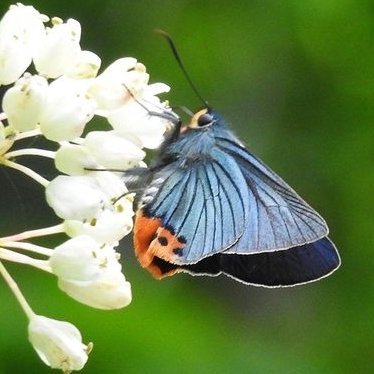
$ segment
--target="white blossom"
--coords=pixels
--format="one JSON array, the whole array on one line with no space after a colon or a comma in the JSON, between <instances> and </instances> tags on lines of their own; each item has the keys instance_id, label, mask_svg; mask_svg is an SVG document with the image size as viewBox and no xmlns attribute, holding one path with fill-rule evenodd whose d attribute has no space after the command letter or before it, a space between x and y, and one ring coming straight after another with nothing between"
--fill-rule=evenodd
<instances>
[{"instance_id":1,"label":"white blossom","mask_svg":"<svg viewBox=\"0 0 374 374\"><path fill-rule=\"evenodd\" d=\"M82 303L98 309L119 309L128 306L132 301L131 285L120 271L114 271L108 266L106 271L95 281L88 282L80 281L70 281L59 279L58 286L71 297Z\"/></svg>"},{"instance_id":2,"label":"white blossom","mask_svg":"<svg viewBox=\"0 0 374 374\"><path fill-rule=\"evenodd\" d=\"M99 189L95 180L89 176L68 176L60 175L50 182L46 189L46 198L47 202L54 210L57 215L64 219L75 219L83 221L89 221L95 218L99 211L103 208L106 201L106 195Z\"/></svg>"},{"instance_id":3,"label":"white blossom","mask_svg":"<svg viewBox=\"0 0 374 374\"><path fill-rule=\"evenodd\" d=\"M79 331L75 326L70 323L52 319L38 315L34 315L29 322L28 331L29 339L35 350L43 362L52 368L59 369L68 372L75 370L81 370L84 366L88 358L88 354L92 348L92 345L84 345Z\"/></svg>"},{"instance_id":4,"label":"white blossom","mask_svg":"<svg viewBox=\"0 0 374 374\"><path fill-rule=\"evenodd\" d=\"M38 125L45 100L48 84L47 80L41 76L26 74L16 82L14 86L7 90L3 98L2 105L8 120L9 125L13 126L17 131L25 131L33 129Z\"/></svg>"},{"instance_id":5,"label":"white blossom","mask_svg":"<svg viewBox=\"0 0 374 374\"><path fill-rule=\"evenodd\" d=\"M36 69L40 74L50 78L56 78L64 74L73 68L78 61L81 50L79 43L81 34L81 27L79 22L73 19L70 19L64 24L61 19L55 18L53 27L46 30L47 31L42 41L38 46L33 55L33 59Z\"/></svg>"},{"instance_id":6,"label":"white blossom","mask_svg":"<svg viewBox=\"0 0 374 374\"><path fill-rule=\"evenodd\" d=\"M76 59L75 64L71 66L70 70L66 71L65 75L71 78L76 79L86 79L91 78L95 78L101 65L101 60L99 56L94 53L90 51L80 51Z\"/></svg>"},{"instance_id":7,"label":"white blossom","mask_svg":"<svg viewBox=\"0 0 374 374\"><path fill-rule=\"evenodd\" d=\"M113 131L91 131L85 138L84 144L95 158L99 164L105 168L114 169L125 170L135 166L145 157L145 152L132 142Z\"/></svg>"},{"instance_id":8,"label":"white blossom","mask_svg":"<svg viewBox=\"0 0 374 374\"><path fill-rule=\"evenodd\" d=\"M94 156L86 146L78 144L73 144L66 142L56 151L55 157L55 165L58 170L63 173L70 175L84 175L90 173L90 171L86 169L98 169L100 166Z\"/></svg>"},{"instance_id":9,"label":"white blossom","mask_svg":"<svg viewBox=\"0 0 374 374\"><path fill-rule=\"evenodd\" d=\"M32 60L32 53L40 45L45 33L43 22L48 20L48 18L40 14L35 8L18 3L17 5L11 5L0 22L0 84L6 85L15 82L24 72L30 64Z\"/></svg>"},{"instance_id":10,"label":"white blossom","mask_svg":"<svg viewBox=\"0 0 374 374\"><path fill-rule=\"evenodd\" d=\"M44 136L48 139L54 141L73 140L77 138L82 134L86 124L92 119L95 109L95 103L86 96L86 86L84 82L78 81L65 77L61 77L49 84L44 110L41 116L40 123L40 128Z\"/></svg>"},{"instance_id":11,"label":"white blossom","mask_svg":"<svg viewBox=\"0 0 374 374\"><path fill-rule=\"evenodd\" d=\"M154 148L159 145L169 124L165 114L170 110L167 102L162 102L157 95L169 91L169 87L162 83L149 84L149 75L144 65L131 57L119 58L100 73L101 58L96 54L80 47L81 24L73 19L63 20L55 16L50 20L35 9L18 3L11 6L0 22L0 85L12 85L5 88L0 116L0 165L15 169L44 187L47 202L57 215L60 223L44 228L36 228L2 238L2 247L0 253L0 272L8 283L29 320L29 339L41 359L49 366L67 372L83 369L92 345L84 346L80 333L72 324L36 315L7 271L1 260L25 264L55 274L60 289L76 300L94 308L115 309L126 307L132 300L131 285L125 278L116 248L120 240L132 230L134 213L133 206L134 194L129 192L122 179L122 172L136 166L145 168L143 148ZM47 174L39 175L36 164L21 162L28 156L45 157L54 161L55 168L62 174L50 181ZM70 238L53 248L45 247L28 240L54 234L67 234ZM107 122L108 132L96 127L94 132L87 125L95 115ZM18 141L40 135L49 140L47 149L30 141ZM27 69L32 64L33 76Z\"/></svg>"},{"instance_id":12,"label":"white blossom","mask_svg":"<svg viewBox=\"0 0 374 374\"><path fill-rule=\"evenodd\" d=\"M139 63L134 58L126 57L117 60L108 67L98 76L92 82L88 91L97 104L98 109L103 110L111 110L122 106L132 100L132 95L138 95L142 93L148 82L149 76L146 72L143 64Z\"/></svg>"},{"instance_id":13,"label":"white blossom","mask_svg":"<svg viewBox=\"0 0 374 374\"><path fill-rule=\"evenodd\" d=\"M90 221L76 220L65 220L64 223L65 230L68 235L72 237L79 235L88 235L103 243L110 244L116 243L125 236L130 233L133 227L133 218L132 202L129 201L123 211L117 211L114 209L105 209L98 214L96 218Z\"/></svg>"},{"instance_id":14,"label":"white blossom","mask_svg":"<svg viewBox=\"0 0 374 374\"><path fill-rule=\"evenodd\" d=\"M169 121L162 117L152 115L136 102L133 102L116 110L109 112L108 117L107 117L114 130L122 136L130 139L131 140L135 138L142 147L153 149L158 147L162 141ZM150 110L157 111L152 106Z\"/></svg>"},{"instance_id":15,"label":"white blossom","mask_svg":"<svg viewBox=\"0 0 374 374\"><path fill-rule=\"evenodd\" d=\"M68 240L55 248L52 255L49 260L52 271L58 277L65 280L84 281L92 281L97 279L102 272L103 267L108 261L108 256L114 254L112 249L103 248L102 245L91 237L86 235L81 235Z\"/></svg>"}]
</instances>

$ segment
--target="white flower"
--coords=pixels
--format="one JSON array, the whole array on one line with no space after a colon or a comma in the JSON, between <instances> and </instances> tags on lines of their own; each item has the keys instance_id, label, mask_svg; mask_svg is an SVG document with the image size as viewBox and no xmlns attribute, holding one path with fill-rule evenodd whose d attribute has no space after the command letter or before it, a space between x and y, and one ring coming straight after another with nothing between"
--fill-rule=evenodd
<instances>
[{"instance_id":1,"label":"white flower","mask_svg":"<svg viewBox=\"0 0 374 374\"><path fill-rule=\"evenodd\" d=\"M117 211L113 209L104 209L95 219L90 221L76 220L65 220L64 223L65 233L71 237L79 235L88 235L103 243L110 244L115 244L125 236L131 232L133 225L132 215L133 217L132 202L128 202L127 204L123 204L124 206L128 205L128 207L122 208L124 211ZM123 199L127 201L127 198Z\"/></svg>"},{"instance_id":2,"label":"white flower","mask_svg":"<svg viewBox=\"0 0 374 374\"><path fill-rule=\"evenodd\" d=\"M111 110L121 106L132 100L132 95L136 96L142 93L148 82L149 76L145 71L145 66L133 58L128 57L119 59L114 62L97 77L92 82L88 92L95 101L99 110Z\"/></svg>"},{"instance_id":3,"label":"white flower","mask_svg":"<svg viewBox=\"0 0 374 374\"><path fill-rule=\"evenodd\" d=\"M131 285L120 271L112 271L109 266L100 278L95 281L88 282L76 281L67 281L59 278L58 286L71 297L80 302L95 308L102 309L119 309L128 306L132 301Z\"/></svg>"},{"instance_id":4,"label":"white flower","mask_svg":"<svg viewBox=\"0 0 374 374\"><path fill-rule=\"evenodd\" d=\"M84 175L89 173L88 169L95 169L99 168L97 161L94 156L86 146L78 144L71 144L66 142L59 148L55 155L55 166L59 171L69 175Z\"/></svg>"},{"instance_id":5,"label":"white flower","mask_svg":"<svg viewBox=\"0 0 374 374\"><path fill-rule=\"evenodd\" d=\"M105 168L114 169L125 170L135 166L145 157L145 152L143 151L132 142L121 136L117 133L113 131L91 131L85 138L84 144L94 156L99 164Z\"/></svg>"},{"instance_id":6,"label":"white flower","mask_svg":"<svg viewBox=\"0 0 374 374\"><path fill-rule=\"evenodd\" d=\"M103 248L101 244L89 236L83 235L70 239L56 247L49 260L52 271L56 276L62 279L72 281L91 281L95 280L101 275L103 268L108 262L108 257L113 256L112 249Z\"/></svg>"},{"instance_id":7,"label":"white flower","mask_svg":"<svg viewBox=\"0 0 374 374\"><path fill-rule=\"evenodd\" d=\"M77 138L82 134L86 124L92 119L95 109L95 103L86 96L86 84L80 80L75 80L65 77L61 77L49 84L44 110L41 116L40 123L40 127L42 132L45 137L53 141L73 140Z\"/></svg>"},{"instance_id":8,"label":"white flower","mask_svg":"<svg viewBox=\"0 0 374 374\"><path fill-rule=\"evenodd\" d=\"M110 206L113 206L113 201L117 200L120 196L124 195L127 191L127 189L118 173L115 173L107 171L97 171L90 173L90 177L94 179L99 187L101 191L105 193L107 197L110 202Z\"/></svg>"},{"instance_id":9,"label":"white flower","mask_svg":"<svg viewBox=\"0 0 374 374\"><path fill-rule=\"evenodd\" d=\"M83 344L81 335L78 329L73 325L69 323L52 319L42 316L34 315L29 322L28 331L29 339L34 348L43 362L52 368L60 369L65 372L69 372L75 370L81 370L84 366L88 358L88 354L92 348L92 344L86 345Z\"/></svg>"},{"instance_id":10,"label":"white flower","mask_svg":"<svg viewBox=\"0 0 374 374\"><path fill-rule=\"evenodd\" d=\"M46 33L42 41L34 52L33 57L34 64L38 73L49 78L56 78L64 74L74 67L76 64L80 55L81 49L79 44L81 33L81 27L79 22L73 19L69 19L66 23L62 23L62 20L56 18L52 19L54 24L52 28L48 28Z\"/></svg>"},{"instance_id":11,"label":"white flower","mask_svg":"<svg viewBox=\"0 0 374 374\"><path fill-rule=\"evenodd\" d=\"M119 262L119 255L112 246L101 245L91 237L85 235L81 235L67 241L55 249L49 261L52 271L58 278L58 284L61 289L73 298L85 304L96 308L105 309L117 309L127 306L131 301L131 286L122 273L122 268Z\"/></svg>"},{"instance_id":12,"label":"white flower","mask_svg":"<svg viewBox=\"0 0 374 374\"><path fill-rule=\"evenodd\" d=\"M95 180L88 176L68 176L60 175L50 182L46 189L46 198L47 202L54 210L59 217L65 219L75 219L83 221L94 219L107 201L106 195L99 189Z\"/></svg>"},{"instance_id":13,"label":"white flower","mask_svg":"<svg viewBox=\"0 0 374 374\"><path fill-rule=\"evenodd\" d=\"M138 140L142 147L151 148L149 149L157 148L161 143L169 121L162 117L157 116L148 112L137 102L133 102L116 110L109 112L107 119L112 126L114 130L124 137L128 137L130 140L134 138ZM151 107L147 105L151 110L160 112L160 110L156 110L157 107Z\"/></svg>"},{"instance_id":14,"label":"white flower","mask_svg":"<svg viewBox=\"0 0 374 374\"><path fill-rule=\"evenodd\" d=\"M80 52L76 60L74 65L65 73L68 77L76 79L85 79L92 78L96 77L96 76L101 64L101 58L94 53L90 51L80 51Z\"/></svg>"},{"instance_id":15,"label":"white flower","mask_svg":"<svg viewBox=\"0 0 374 374\"><path fill-rule=\"evenodd\" d=\"M26 74L16 82L14 86L8 89L4 95L2 104L4 112L6 113L9 125L13 126L17 131L27 131L35 128L39 122L45 99L48 86L48 83L46 79L37 75Z\"/></svg>"},{"instance_id":16,"label":"white flower","mask_svg":"<svg viewBox=\"0 0 374 374\"><path fill-rule=\"evenodd\" d=\"M127 194L127 189L120 177L114 173L101 171L91 173L88 177L74 177L77 178L88 178L95 183L96 188L105 196L102 200L102 208L98 210L94 218L90 220L78 219L66 219L64 222L65 231L71 238L80 235L88 235L94 238L99 242L111 245L116 243L131 231L133 226L133 194ZM63 207L66 204L62 203Z\"/></svg>"},{"instance_id":17,"label":"white flower","mask_svg":"<svg viewBox=\"0 0 374 374\"><path fill-rule=\"evenodd\" d=\"M49 19L42 15L31 6L25 6L19 3L16 5L11 5L8 11L0 21L0 84L6 85L15 82L21 76L32 61L32 53L37 48L44 36L45 30L43 23Z\"/></svg>"}]
</instances>

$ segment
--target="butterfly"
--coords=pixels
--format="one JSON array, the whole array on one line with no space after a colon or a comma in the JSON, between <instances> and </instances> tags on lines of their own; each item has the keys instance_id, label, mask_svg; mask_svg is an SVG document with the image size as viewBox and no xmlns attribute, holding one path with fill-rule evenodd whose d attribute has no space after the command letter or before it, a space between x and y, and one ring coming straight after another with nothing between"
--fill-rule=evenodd
<instances>
[{"instance_id":1,"label":"butterfly","mask_svg":"<svg viewBox=\"0 0 374 374\"><path fill-rule=\"evenodd\" d=\"M179 119L174 121L175 127L170 136L165 139L153 164L142 173L142 181L147 183L139 198L134 228L134 245L136 255L141 265L159 279L181 272L197 275L215 276L224 274L246 284L268 287L291 286L311 282L327 276L340 267L340 257L333 243L328 237L328 228L325 220L276 174L259 159L247 150L227 126L223 118L211 108L207 107L194 114L188 126L182 127Z\"/></svg>"}]
</instances>

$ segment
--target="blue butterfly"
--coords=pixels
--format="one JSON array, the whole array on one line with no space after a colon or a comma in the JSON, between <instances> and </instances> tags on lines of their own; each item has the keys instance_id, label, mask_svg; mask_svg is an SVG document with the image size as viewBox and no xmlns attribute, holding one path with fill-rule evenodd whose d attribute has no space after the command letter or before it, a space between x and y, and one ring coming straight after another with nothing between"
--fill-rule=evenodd
<instances>
[{"instance_id":1,"label":"blue butterfly","mask_svg":"<svg viewBox=\"0 0 374 374\"><path fill-rule=\"evenodd\" d=\"M158 279L180 272L186 272L191 274L216 276L222 273L243 283L268 287L292 286L317 280L330 274L340 266L340 257L334 245L328 238L328 228L323 218L277 175L260 160L247 150L228 128L219 114L207 107L194 115L189 125L182 129L179 120L175 120L175 129L161 146L159 155L146 173L147 186L141 194L134 229L134 243L136 255L141 265L146 268Z\"/></svg>"}]
</instances>

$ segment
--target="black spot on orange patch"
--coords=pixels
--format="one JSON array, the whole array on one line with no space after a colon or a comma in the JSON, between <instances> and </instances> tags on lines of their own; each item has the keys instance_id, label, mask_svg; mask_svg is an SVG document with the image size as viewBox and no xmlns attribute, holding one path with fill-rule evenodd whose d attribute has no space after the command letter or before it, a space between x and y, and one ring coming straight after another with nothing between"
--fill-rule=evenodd
<instances>
[{"instance_id":1,"label":"black spot on orange patch","mask_svg":"<svg viewBox=\"0 0 374 374\"><path fill-rule=\"evenodd\" d=\"M179 236L178 239L179 242L183 244L185 244L187 241L184 236Z\"/></svg>"},{"instance_id":2,"label":"black spot on orange patch","mask_svg":"<svg viewBox=\"0 0 374 374\"><path fill-rule=\"evenodd\" d=\"M183 248L174 248L173 251L173 253L179 256L182 256L183 254Z\"/></svg>"},{"instance_id":3,"label":"black spot on orange patch","mask_svg":"<svg viewBox=\"0 0 374 374\"><path fill-rule=\"evenodd\" d=\"M162 236L160 236L158 237L158 241L162 246L166 246L168 245L168 241L166 237Z\"/></svg>"},{"instance_id":4,"label":"black spot on orange patch","mask_svg":"<svg viewBox=\"0 0 374 374\"><path fill-rule=\"evenodd\" d=\"M162 222L161 218L149 217L143 210L139 210L136 215L134 230L134 245L136 255L142 267L146 268L157 278L161 278L175 273L180 270L179 266L175 263L183 254L184 243L175 234L174 230L162 226Z\"/></svg>"}]
</instances>

